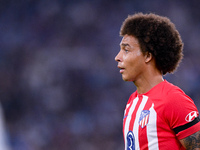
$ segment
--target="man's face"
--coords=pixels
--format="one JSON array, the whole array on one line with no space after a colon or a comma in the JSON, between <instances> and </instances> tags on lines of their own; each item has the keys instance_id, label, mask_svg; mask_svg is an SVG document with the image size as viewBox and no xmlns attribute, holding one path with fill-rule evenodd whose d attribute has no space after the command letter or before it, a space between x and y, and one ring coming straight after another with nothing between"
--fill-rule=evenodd
<instances>
[{"instance_id":1,"label":"man's face","mask_svg":"<svg viewBox=\"0 0 200 150\"><path fill-rule=\"evenodd\" d=\"M142 52L140 47L138 39L133 36L127 35L125 35L122 39L121 43L120 44L120 50L115 59L118 63L118 68L120 68L120 72L124 81L133 81L133 82L139 79L140 78L142 78L143 73L145 69L145 57Z\"/></svg>"}]
</instances>

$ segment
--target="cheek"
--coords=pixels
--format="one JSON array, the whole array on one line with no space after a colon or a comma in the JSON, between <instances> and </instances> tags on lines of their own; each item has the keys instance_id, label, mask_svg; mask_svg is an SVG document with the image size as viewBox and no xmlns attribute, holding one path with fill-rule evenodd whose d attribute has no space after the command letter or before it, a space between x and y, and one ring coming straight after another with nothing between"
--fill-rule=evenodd
<instances>
[{"instance_id":1,"label":"cheek","mask_svg":"<svg viewBox=\"0 0 200 150\"><path fill-rule=\"evenodd\" d=\"M124 61L126 64L127 65L130 67L132 66L133 68L134 66L137 62L137 56L135 55L131 55L129 56L124 58L125 61Z\"/></svg>"},{"instance_id":2,"label":"cheek","mask_svg":"<svg viewBox=\"0 0 200 150\"><path fill-rule=\"evenodd\" d=\"M135 55L138 57L141 56L141 52L139 51L137 51Z\"/></svg>"},{"instance_id":3,"label":"cheek","mask_svg":"<svg viewBox=\"0 0 200 150\"><path fill-rule=\"evenodd\" d=\"M138 72L142 72L140 71L144 69L144 63L143 58L139 56L135 56L134 58L127 62L127 64L129 68L129 73L133 74L137 74Z\"/></svg>"}]
</instances>

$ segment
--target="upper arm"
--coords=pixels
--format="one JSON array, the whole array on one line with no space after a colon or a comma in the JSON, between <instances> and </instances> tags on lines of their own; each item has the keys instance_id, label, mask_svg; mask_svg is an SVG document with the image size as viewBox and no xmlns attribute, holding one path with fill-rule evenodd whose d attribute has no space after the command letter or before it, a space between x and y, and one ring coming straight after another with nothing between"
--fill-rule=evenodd
<instances>
[{"instance_id":1,"label":"upper arm","mask_svg":"<svg viewBox=\"0 0 200 150\"><path fill-rule=\"evenodd\" d=\"M197 132L185 138L180 140L181 144L187 149L185 150L200 150L200 131Z\"/></svg>"}]
</instances>

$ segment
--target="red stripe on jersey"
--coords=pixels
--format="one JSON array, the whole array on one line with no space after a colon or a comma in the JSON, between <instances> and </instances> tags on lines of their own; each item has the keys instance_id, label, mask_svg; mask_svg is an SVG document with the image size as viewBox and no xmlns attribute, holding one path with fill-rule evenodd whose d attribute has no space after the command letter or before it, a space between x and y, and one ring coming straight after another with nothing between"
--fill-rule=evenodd
<instances>
[{"instance_id":1,"label":"red stripe on jersey","mask_svg":"<svg viewBox=\"0 0 200 150\"><path fill-rule=\"evenodd\" d=\"M127 118L128 114L133 102L133 99L128 106L129 107L125 106L127 107L125 110L123 121L123 126L124 128ZM124 137L124 143L125 141L125 135ZM124 134L124 129L123 131L123 136Z\"/></svg>"},{"instance_id":2,"label":"red stripe on jersey","mask_svg":"<svg viewBox=\"0 0 200 150\"><path fill-rule=\"evenodd\" d=\"M136 116L136 112L137 112L140 105L142 101L142 97L139 97L139 99L134 110L132 114L130 123L129 127L129 131L133 131L133 128Z\"/></svg>"},{"instance_id":3,"label":"red stripe on jersey","mask_svg":"<svg viewBox=\"0 0 200 150\"><path fill-rule=\"evenodd\" d=\"M144 150L148 150L148 146L147 131L147 126L143 127L143 129L140 125L139 127L139 134L138 132L139 137L143 137L139 140L139 143L140 149ZM144 108L142 109L145 110L149 110L152 105L152 102L148 100ZM147 122L144 122L145 121L150 121L148 120L143 119L143 121L143 123L147 124L145 123ZM149 119L149 115L152 115L150 114L148 115L144 118Z\"/></svg>"}]
</instances>

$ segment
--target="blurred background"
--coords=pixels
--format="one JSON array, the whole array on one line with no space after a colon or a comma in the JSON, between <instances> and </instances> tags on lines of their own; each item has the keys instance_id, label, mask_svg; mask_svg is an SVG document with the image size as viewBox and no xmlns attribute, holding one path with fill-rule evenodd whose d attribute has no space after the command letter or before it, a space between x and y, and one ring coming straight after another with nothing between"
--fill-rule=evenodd
<instances>
[{"instance_id":1,"label":"blurred background","mask_svg":"<svg viewBox=\"0 0 200 150\"><path fill-rule=\"evenodd\" d=\"M66 0L5 0L0 2L0 100L2 107L2 114L1 119L3 120L5 137L10 150L112 150L122 150L124 146L122 132L122 124L123 112L127 101L130 95L135 89L134 83L122 81L117 65L114 59L119 50L119 44L121 40L119 36L119 31L121 24L128 15L137 12L153 12L168 17L174 22L182 37L184 44L184 59L176 72L172 75L166 75L165 79L179 86L192 98L200 110L200 49L200 6L198 0L167 0L144 0L140 1L132 0Z\"/></svg>"}]
</instances>

